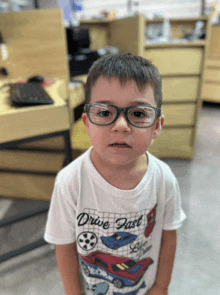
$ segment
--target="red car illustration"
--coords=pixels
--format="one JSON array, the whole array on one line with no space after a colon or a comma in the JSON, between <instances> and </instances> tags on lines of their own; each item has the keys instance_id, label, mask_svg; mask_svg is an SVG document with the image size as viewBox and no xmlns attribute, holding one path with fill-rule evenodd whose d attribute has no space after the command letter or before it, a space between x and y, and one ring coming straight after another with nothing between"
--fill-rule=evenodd
<instances>
[{"instance_id":1,"label":"red car illustration","mask_svg":"<svg viewBox=\"0 0 220 295\"><path fill-rule=\"evenodd\" d=\"M151 234L156 223L156 207L158 205L155 205L155 207L149 212L147 216L148 222L148 224L145 230L145 237L149 237L150 233Z\"/></svg>"},{"instance_id":2,"label":"red car illustration","mask_svg":"<svg viewBox=\"0 0 220 295\"><path fill-rule=\"evenodd\" d=\"M110 254L106 254L99 251L97 251L85 256L80 255L80 261L84 274L91 277L101 278L110 282L114 284L114 286L118 288L122 288L125 286L134 286L140 281L148 267L154 262L151 258L147 258L137 262L128 258L114 256Z\"/></svg>"}]
</instances>

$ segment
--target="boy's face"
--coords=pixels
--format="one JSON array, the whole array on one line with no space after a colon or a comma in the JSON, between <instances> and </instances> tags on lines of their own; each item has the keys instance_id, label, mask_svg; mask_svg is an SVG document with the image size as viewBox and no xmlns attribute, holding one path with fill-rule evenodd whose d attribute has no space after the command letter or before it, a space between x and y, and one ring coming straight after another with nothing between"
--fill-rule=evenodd
<instances>
[{"instance_id":1,"label":"boy's face","mask_svg":"<svg viewBox=\"0 0 220 295\"><path fill-rule=\"evenodd\" d=\"M109 126L101 126L95 125L89 121L87 114L83 113L82 118L87 130L88 135L90 136L93 147L92 158L97 164L106 164L110 167L112 165L119 167L126 167L128 165L137 163L143 154L149 149L152 139L155 139L159 135L161 128L159 128L158 120L161 120L161 127L163 124L163 117L157 120L156 124L149 128L137 128L128 123L123 112L121 113L117 120ZM122 86L117 78L113 78L109 79L100 77L96 82L91 91L91 99L90 103L98 103L96 102L108 103L122 108L136 105L147 104L154 107L157 107L154 97L154 90L150 85L141 93L134 81L129 82L124 86ZM124 145L111 145L113 144L126 144Z\"/></svg>"}]
</instances>

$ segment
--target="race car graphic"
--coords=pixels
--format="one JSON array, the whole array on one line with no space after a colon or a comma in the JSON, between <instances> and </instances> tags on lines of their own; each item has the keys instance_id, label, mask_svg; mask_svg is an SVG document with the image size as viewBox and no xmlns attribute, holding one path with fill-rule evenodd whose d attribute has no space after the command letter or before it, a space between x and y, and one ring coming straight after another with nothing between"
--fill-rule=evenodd
<instances>
[{"instance_id":1,"label":"race car graphic","mask_svg":"<svg viewBox=\"0 0 220 295\"><path fill-rule=\"evenodd\" d=\"M148 213L147 217L148 221L148 225L145 230L145 237L149 237L150 233L151 234L156 223L156 207L158 205L155 205L155 207Z\"/></svg>"},{"instance_id":2,"label":"race car graphic","mask_svg":"<svg viewBox=\"0 0 220 295\"><path fill-rule=\"evenodd\" d=\"M89 291L90 289L93 294L94 295L105 295L107 292L109 287L108 283L102 282L104 283L93 284L95 285L89 284L87 283L89 289Z\"/></svg>"},{"instance_id":3,"label":"race car graphic","mask_svg":"<svg viewBox=\"0 0 220 295\"><path fill-rule=\"evenodd\" d=\"M148 267L153 263L153 259L149 258L144 259L137 262L128 258L114 256L110 254L106 254L99 251L97 251L85 256L80 255L80 261L83 271L86 276L100 278L110 282L114 284L114 286L118 288L122 288L126 286L134 286L140 281Z\"/></svg>"},{"instance_id":4,"label":"race car graphic","mask_svg":"<svg viewBox=\"0 0 220 295\"><path fill-rule=\"evenodd\" d=\"M118 248L128 244L131 243L137 239L137 235L132 234L124 232L117 232L112 235L113 236L106 237L102 236L101 239L102 243L108 247L109 248L114 250L118 249Z\"/></svg>"},{"instance_id":5,"label":"race car graphic","mask_svg":"<svg viewBox=\"0 0 220 295\"><path fill-rule=\"evenodd\" d=\"M146 286L144 282L142 284L138 289L127 293L113 292L113 295L136 295L140 289L141 288L145 288Z\"/></svg>"}]
</instances>

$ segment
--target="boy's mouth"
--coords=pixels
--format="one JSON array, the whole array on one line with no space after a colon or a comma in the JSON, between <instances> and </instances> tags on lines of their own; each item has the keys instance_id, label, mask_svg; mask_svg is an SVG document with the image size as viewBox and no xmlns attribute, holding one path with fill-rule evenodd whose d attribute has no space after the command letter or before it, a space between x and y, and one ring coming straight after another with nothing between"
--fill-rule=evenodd
<instances>
[{"instance_id":1,"label":"boy's mouth","mask_svg":"<svg viewBox=\"0 0 220 295\"><path fill-rule=\"evenodd\" d=\"M110 146L114 147L118 147L121 148L119 147L124 148L130 148L132 147L125 143L112 143L114 144L110 144Z\"/></svg>"}]
</instances>

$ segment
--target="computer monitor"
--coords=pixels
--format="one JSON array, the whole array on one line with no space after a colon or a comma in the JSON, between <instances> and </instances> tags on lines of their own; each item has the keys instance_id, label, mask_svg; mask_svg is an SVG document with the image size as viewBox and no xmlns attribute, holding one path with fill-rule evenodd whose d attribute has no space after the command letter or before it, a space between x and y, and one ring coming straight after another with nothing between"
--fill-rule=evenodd
<instances>
[{"instance_id":1,"label":"computer monitor","mask_svg":"<svg viewBox=\"0 0 220 295\"><path fill-rule=\"evenodd\" d=\"M91 42L89 34L89 30L87 27L81 26L75 26L77 27L71 26L73 27L66 28L67 39L68 49L68 54L73 55L74 55L81 52L79 51L82 51L82 49L89 48Z\"/></svg>"}]
</instances>

